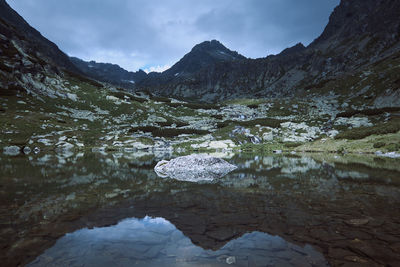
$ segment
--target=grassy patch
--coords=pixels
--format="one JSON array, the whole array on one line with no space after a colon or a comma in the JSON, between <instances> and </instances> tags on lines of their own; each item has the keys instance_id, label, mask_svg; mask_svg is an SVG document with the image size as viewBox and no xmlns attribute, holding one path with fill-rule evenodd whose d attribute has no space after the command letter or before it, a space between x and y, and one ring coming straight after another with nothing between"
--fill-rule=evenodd
<instances>
[{"instance_id":1,"label":"grassy patch","mask_svg":"<svg viewBox=\"0 0 400 267\"><path fill-rule=\"evenodd\" d=\"M224 116L220 114L214 114L216 115L211 115L211 117L216 119L221 120L225 117Z\"/></svg>"},{"instance_id":2,"label":"grassy patch","mask_svg":"<svg viewBox=\"0 0 400 267\"><path fill-rule=\"evenodd\" d=\"M303 143L291 142L289 143L284 143L284 146L287 148L293 148L301 146Z\"/></svg>"},{"instance_id":3,"label":"grassy patch","mask_svg":"<svg viewBox=\"0 0 400 267\"><path fill-rule=\"evenodd\" d=\"M379 115L384 113L388 113L400 111L400 107L387 107L383 108L375 109L355 110L352 110L344 112L338 113L336 117L342 117L349 118L355 115L361 114L362 115L370 116Z\"/></svg>"},{"instance_id":4,"label":"grassy patch","mask_svg":"<svg viewBox=\"0 0 400 267\"><path fill-rule=\"evenodd\" d=\"M204 135L209 133L210 132L206 130L190 129L185 129L165 128L160 128L155 131L152 132L153 136L162 137L174 137L178 136L182 134L197 135Z\"/></svg>"},{"instance_id":5,"label":"grassy patch","mask_svg":"<svg viewBox=\"0 0 400 267\"><path fill-rule=\"evenodd\" d=\"M152 126L142 126L138 127L130 128L129 133L133 133L141 131L143 132L152 133L153 136L158 137L165 137L169 138L178 136L182 134L197 135L202 135L210 133L210 132L206 130L190 129L192 128L186 129L168 128L164 128Z\"/></svg>"},{"instance_id":6,"label":"grassy patch","mask_svg":"<svg viewBox=\"0 0 400 267\"><path fill-rule=\"evenodd\" d=\"M144 98L137 97L127 92L121 91L117 91L119 92L110 92L109 94L122 100L127 100L135 101L141 103L143 103L149 100L146 99Z\"/></svg>"},{"instance_id":7,"label":"grassy patch","mask_svg":"<svg viewBox=\"0 0 400 267\"><path fill-rule=\"evenodd\" d=\"M252 106L257 106L258 108L258 105L263 103L266 101L262 99L233 99L231 100L226 101L223 103L230 105L228 104L237 105L244 105L249 107Z\"/></svg>"},{"instance_id":8,"label":"grassy patch","mask_svg":"<svg viewBox=\"0 0 400 267\"><path fill-rule=\"evenodd\" d=\"M389 152L398 151L400 150L400 144L398 143L391 143L385 147Z\"/></svg>"},{"instance_id":9,"label":"grassy patch","mask_svg":"<svg viewBox=\"0 0 400 267\"><path fill-rule=\"evenodd\" d=\"M149 145L154 145L154 142L151 138L141 137L137 139L139 140L138 141L142 143L142 144Z\"/></svg>"},{"instance_id":10,"label":"grassy patch","mask_svg":"<svg viewBox=\"0 0 400 267\"><path fill-rule=\"evenodd\" d=\"M295 132L300 134L303 133L307 133L309 132L305 129L299 128L301 129L296 129Z\"/></svg>"},{"instance_id":11,"label":"grassy patch","mask_svg":"<svg viewBox=\"0 0 400 267\"><path fill-rule=\"evenodd\" d=\"M166 103L166 105L176 108L180 107L184 107L192 109L203 109L207 110L214 109L218 109L221 107L217 104L213 104L199 103Z\"/></svg>"},{"instance_id":12,"label":"grassy patch","mask_svg":"<svg viewBox=\"0 0 400 267\"><path fill-rule=\"evenodd\" d=\"M158 128L159 127L151 126L140 126L139 127L135 127L131 128L128 132L130 133L141 132L139 131L144 132L152 132L157 130Z\"/></svg>"},{"instance_id":13,"label":"grassy patch","mask_svg":"<svg viewBox=\"0 0 400 267\"><path fill-rule=\"evenodd\" d=\"M162 127L171 127L174 123L178 128L181 127L187 126L190 124L182 121L177 121L167 118L167 121L165 122L157 122L158 125Z\"/></svg>"},{"instance_id":14,"label":"grassy patch","mask_svg":"<svg viewBox=\"0 0 400 267\"><path fill-rule=\"evenodd\" d=\"M157 122L158 125L162 127L171 127L173 123L172 121L167 121L165 122Z\"/></svg>"},{"instance_id":15,"label":"grassy patch","mask_svg":"<svg viewBox=\"0 0 400 267\"><path fill-rule=\"evenodd\" d=\"M378 142L374 143L373 147L376 148L381 148L385 146L387 144L384 142Z\"/></svg>"},{"instance_id":16,"label":"grassy patch","mask_svg":"<svg viewBox=\"0 0 400 267\"><path fill-rule=\"evenodd\" d=\"M322 139L311 143L306 143L299 147L294 149L298 151L326 152L338 152L361 153L373 153L379 150L383 152L396 151L397 146L391 145L389 144L400 144L400 132L392 133L380 135L373 135L366 137L362 139L353 140L339 139L330 139L330 138L323 140ZM384 146L378 148L373 145L377 143L384 143Z\"/></svg>"},{"instance_id":17,"label":"grassy patch","mask_svg":"<svg viewBox=\"0 0 400 267\"><path fill-rule=\"evenodd\" d=\"M71 77L76 79L82 82L88 83L89 84L93 86L98 88L102 88L103 86L102 84L98 82L81 75L77 73L69 71L70 70L64 70L65 73Z\"/></svg>"},{"instance_id":18,"label":"grassy patch","mask_svg":"<svg viewBox=\"0 0 400 267\"><path fill-rule=\"evenodd\" d=\"M362 139L371 135L377 135L393 133L397 133L400 129L400 119L394 119L384 123L382 123L374 126L368 127L361 127L353 129L352 129L342 132L335 136L335 139L344 139L355 140Z\"/></svg>"},{"instance_id":19,"label":"grassy patch","mask_svg":"<svg viewBox=\"0 0 400 267\"><path fill-rule=\"evenodd\" d=\"M150 99L157 102L170 103L171 103L171 99L166 97L156 96L151 96Z\"/></svg>"},{"instance_id":20,"label":"grassy patch","mask_svg":"<svg viewBox=\"0 0 400 267\"><path fill-rule=\"evenodd\" d=\"M260 106L257 104L251 104L246 107L248 107L254 109L256 109Z\"/></svg>"},{"instance_id":21,"label":"grassy patch","mask_svg":"<svg viewBox=\"0 0 400 267\"><path fill-rule=\"evenodd\" d=\"M246 127L254 127L255 125L259 125L274 128L280 128L280 124L285 121L276 119L268 118L259 118L261 119L257 119L248 121L235 121L229 120L218 123L217 126L219 128L224 128L230 125L236 125Z\"/></svg>"}]
</instances>

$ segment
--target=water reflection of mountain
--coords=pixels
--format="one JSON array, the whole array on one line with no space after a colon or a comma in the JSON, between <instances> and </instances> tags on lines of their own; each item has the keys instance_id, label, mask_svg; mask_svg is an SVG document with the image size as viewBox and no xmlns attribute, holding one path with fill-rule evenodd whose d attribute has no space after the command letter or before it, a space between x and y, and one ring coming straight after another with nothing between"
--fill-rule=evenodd
<instances>
[{"instance_id":1,"label":"water reflection of mountain","mask_svg":"<svg viewBox=\"0 0 400 267\"><path fill-rule=\"evenodd\" d=\"M2 157L0 169L2 181L1 188L1 260L12 265L29 262L64 234L85 227L113 225L122 219L133 217L141 218L147 215L165 218L171 222L197 245L206 249L219 249L231 240L250 232L257 231L282 236L285 240L299 245L310 244L324 253L330 262L339 264L352 259L374 263L387 263L399 261L400 228L398 220L400 213L400 194L398 186L398 171L381 167L380 172L385 171L385 177L376 175L378 167L364 168L350 167L326 160L322 162L308 157L299 157L238 155L229 160L240 168L212 184L196 184L158 178L151 168L162 157L154 158L150 155L142 155L138 158L131 154L116 153L107 155L88 153L64 156L55 155L19 157L15 158Z\"/></svg>"},{"instance_id":2,"label":"water reflection of mountain","mask_svg":"<svg viewBox=\"0 0 400 267\"><path fill-rule=\"evenodd\" d=\"M175 266L179 265L190 266L225 266L232 263L236 266L268 266L307 265L328 266L323 256L309 245L303 247L289 243L277 236L273 236L259 232L252 232L232 240L216 251L206 250L193 244L184 234L168 221L162 218L151 218L146 216L142 219L131 218L123 220L116 225L105 227L90 229L85 228L66 235L58 240L54 246L47 250L30 264L27 266L111 266L116 264L120 266Z\"/></svg>"}]
</instances>

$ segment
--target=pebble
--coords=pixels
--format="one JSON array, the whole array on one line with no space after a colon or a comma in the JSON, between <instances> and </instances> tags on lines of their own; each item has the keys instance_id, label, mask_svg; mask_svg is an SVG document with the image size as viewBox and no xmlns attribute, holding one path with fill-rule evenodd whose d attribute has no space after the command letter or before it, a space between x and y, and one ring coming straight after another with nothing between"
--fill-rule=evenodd
<instances>
[{"instance_id":1,"label":"pebble","mask_svg":"<svg viewBox=\"0 0 400 267\"><path fill-rule=\"evenodd\" d=\"M233 256L231 256L226 259L226 263L230 265L233 264L237 263L236 262L236 258Z\"/></svg>"}]
</instances>

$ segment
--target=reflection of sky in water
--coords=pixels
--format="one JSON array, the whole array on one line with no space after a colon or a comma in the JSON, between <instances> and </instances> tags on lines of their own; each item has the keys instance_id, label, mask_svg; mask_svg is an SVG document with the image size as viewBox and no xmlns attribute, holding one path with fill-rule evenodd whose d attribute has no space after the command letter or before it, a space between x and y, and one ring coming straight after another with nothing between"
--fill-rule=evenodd
<instances>
[{"instance_id":1,"label":"reflection of sky in water","mask_svg":"<svg viewBox=\"0 0 400 267\"><path fill-rule=\"evenodd\" d=\"M291 266L313 264L320 266L326 265L322 255L309 246L302 247L291 244L279 237L257 232L248 233L237 239L231 241L217 251L205 250L195 245L180 231L168 221L162 218L154 218L146 217L142 219L133 218L124 220L114 226L91 229L82 229L64 236L51 248L32 262L29 266L197 266L201 265L212 266L227 266L227 263L235 263L235 266L273 266L281 264Z\"/></svg>"}]
</instances>

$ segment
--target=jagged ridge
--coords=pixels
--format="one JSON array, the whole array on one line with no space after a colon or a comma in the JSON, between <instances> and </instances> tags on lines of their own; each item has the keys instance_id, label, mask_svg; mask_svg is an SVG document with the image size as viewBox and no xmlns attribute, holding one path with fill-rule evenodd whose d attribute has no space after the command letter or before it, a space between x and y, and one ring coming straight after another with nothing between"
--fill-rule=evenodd
<instances>
[{"instance_id":1,"label":"jagged ridge","mask_svg":"<svg viewBox=\"0 0 400 267\"><path fill-rule=\"evenodd\" d=\"M141 81L147 77L147 74L142 70L135 72L130 72L120 67L119 65L106 63L98 63L94 61L87 62L75 57L71 57L70 59L75 66L82 72L86 75L92 78L100 81L105 82L118 86L129 89L135 88L135 84Z\"/></svg>"},{"instance_id":2,"label":"jagged ridge","mask_svg":"<svg viewBox=\"0 0 400 267\"><path fill-rule=\"evenodd\" d=\"M400 50L399 40L400 24L398 18L400 14L400 2L387 0L375 1L351 0L342 0L339 6L334 10L324 31L318 38L307 47L300 44L288 49L277 55L259 59L241 59L230 61L215 61L183 77L173 77L171 73L176 73L173 67L162 74L152 75L139 84L139 88L158 94L208 102L217 101L230 98L251 97L278 97L301 94L307 89L327 80L340 79L342 75L360 69L391 55ZM165 73L169 74L167 79L161 79L158 77L166 77ZM192 51L180 61L181 63Z\"/></svg>"}]
</instances>

